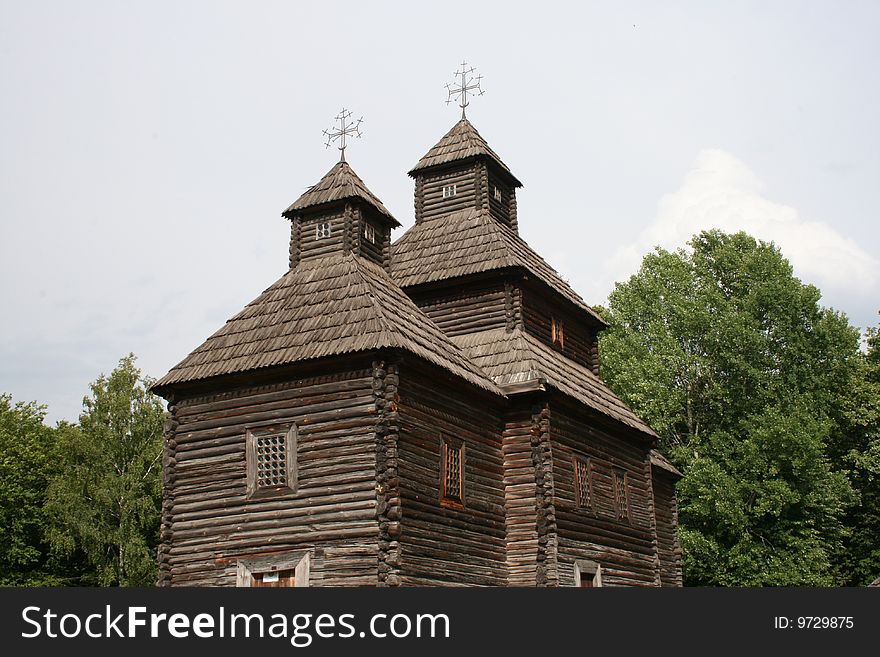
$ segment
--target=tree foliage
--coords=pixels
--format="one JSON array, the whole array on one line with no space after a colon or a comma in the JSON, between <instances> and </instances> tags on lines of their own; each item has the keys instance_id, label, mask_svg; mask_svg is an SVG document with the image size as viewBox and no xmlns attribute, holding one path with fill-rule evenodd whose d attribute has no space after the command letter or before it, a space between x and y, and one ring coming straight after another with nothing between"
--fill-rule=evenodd
<instances>
[{"instance_id":1,"label":"tree foliage","mask_svg":"<svg viewBox=\"0 0 880 657\"><path fill-rule=\"evenodd\" d=\"M867 330L867 351L860 360L858 374L849 395L844 401L844 415L850 426L846 440L837 445L834 456L841 466L851 469L853 484L860 496L860 503L849 510L844 522L852 529L839 556L843 583L850 585L867 585L880 575L880 331L876 328Z\"/></svg>"},{"instance_id":2,"label":"tree foliage","mask_svg":"<svg viewBox=\"0 0 880 657\"><path fill-rule=\"evenodd\" d=\"M78 427L69 427L58 436L59 458L58 473L49 486L46 508L50 519L49 538L55 551L64 556L80 549L85 555L100 585L139 586L154 585L156 577L156 555L161 505L161 458L164 412L160 400L148 391L150 382L142 377L132 354L121 360L109 377L101 376L91 386L91 396L84 398L84 408Z\"/></svg>"},{"instance_id":3,"label":"tree foliage","mask_svg":"<svg viewBox=\"0 0 880 657\"><path fill-rule=\"evenodd\" d=\"M47 485L52 473L54 431L43 423L46 408L33 402L28 403L18 402L13 404L11 395L1 394L0 399L0 533L4 539L0 543L0 585L49 585L58 583L49 566L49 548L45 541L45 516L43 508Z\"/></svg>"},{"instance_id":4,"label":"tree foliage","mask_svg":"<svg viewBox=\"0 0 880 657\"><path fill-rule=\"evenodd\" d=\"M844 315L819 306L820 291L794 278L791 267L776 247L745 235L708 231L693 237L690 250L671 252L659 249L645 257L639 272L613 290L606 313L611 328L602 336L603 372L610 386L657 430L663 447L685 475L678 487L682 544L686 582L693 585L829 585L838 580L833 561L848 534L843 519L846 509L858 500L844 468L833 458L834 446L846 442L849 425L843 405L857 375L859 334Z\"/></svg>"}]
</instances>

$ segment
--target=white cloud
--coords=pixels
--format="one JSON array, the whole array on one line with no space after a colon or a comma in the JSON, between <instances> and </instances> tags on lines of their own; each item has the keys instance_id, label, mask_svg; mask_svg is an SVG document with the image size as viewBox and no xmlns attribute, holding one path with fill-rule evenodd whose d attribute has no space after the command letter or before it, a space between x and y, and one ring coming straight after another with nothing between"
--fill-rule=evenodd
<instances>
[{"instance_id":1,"label":"white cloud","mask_svg":"<svg viewBox=\"0 0 880 657\"><path fill-rule=\"evenodd\" d=\"M792 264L796 274L805 282L817 285L827 301L858 297L863 300L879 298L880 261L868 254L853 240L839 233L826 223L803 220L795 208L775 202L764 196L764 185L745 163L723 150L709 149L701 151L678 191L661 197L656 217L632 242L613 253L603 265L608 281L624 280L638 269L643 256L657 246L669 249L682 247L695 233L715 227L726 232L744 231L759 239L773 241Z\"/></svg>"}]
</instances>

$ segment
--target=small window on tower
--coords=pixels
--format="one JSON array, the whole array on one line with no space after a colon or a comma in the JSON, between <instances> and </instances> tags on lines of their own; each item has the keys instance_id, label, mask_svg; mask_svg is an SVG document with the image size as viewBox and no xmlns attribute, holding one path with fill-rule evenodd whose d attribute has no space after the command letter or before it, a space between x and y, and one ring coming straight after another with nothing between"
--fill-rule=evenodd
<instances>
[{"instance_id":1,"label":"small window on tower","mask_svg":"<svg viewBox=\"0 0 880 657\"><path fill-rule=\"evenodd\" d=\"M493 192L495 200L500 201L502 200L502 193L499 187L495 186Z\"/></svg>"},{"instance_id":2,"label":"small window on tower","mask_svg":"<svg viewBox=\"0 0 880 657\"><path fill-rule=\"evenodd\" d=\"M331 233L330 228L330 222L322 222L317 224L316 229L316 240L330 237Z\"/></svg>"},{"instance_id":3,"label":"small window on tower","mask_svg":"<svg viewBox=\"0 0 880 657\"><path fill-rule=\"evenodd\" d=\"M441 443L440 492L441 504L459 507L463 506L464 497L463 492L463 474L464 446L463 442L449 437L443 437Z\"/></svg>"},{"instance_id":4,"label":"small window on tower","mask_svg":"<svg viewBox=\"0 0 880 657\"><path fill-rule=\"evenodd\" d=\"M564 324L558 318L552 317L551 320L551 336L553 345L561 349L564 348Z\"/></svg>"},{"instance_id":5,"label":"small window on tower","mask_svg":"<svg viewBox=\"0 0 880 657\"><path fill-rule=\"evenodd\" d=\"M450 185L444 185L442 192L443 198L448 198L456 195L456 184L452 184Z\"/></svg>"},{"instance_id":6,"label":"small window on tower","mask_svg":"<svg viewBox=\"0 0 880 657\"><path fill-rule=\"evenodd\" d=\"M375 243L376 239L375 230L371 224L367 223L364 227L364 235L365 239L371 243Z\"/></svg>"}]
</instances>

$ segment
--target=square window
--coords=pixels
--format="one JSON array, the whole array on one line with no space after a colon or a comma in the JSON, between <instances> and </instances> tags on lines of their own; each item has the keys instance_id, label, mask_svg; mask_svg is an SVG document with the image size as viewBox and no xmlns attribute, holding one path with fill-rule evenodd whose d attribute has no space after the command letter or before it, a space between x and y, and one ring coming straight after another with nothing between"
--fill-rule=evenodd
<instances>
[{"instance_id":1,"label":"square window","mask_svg":"<svg viewBox=\"0 0 880 657\"><path fill-rule=\"evenodd\" d=\"M448 198L456 195L456 184L452 184L450 185L444 185L442 192L443 198Z\"/></svg>"},{"instance_id":2,"label":"square window","mask_svg":"<svg viewBox=\"0 0 880 657\"><path fill-rule=\"evenodd\" d=\"M364 235L365 239L374 244L376 240L375 229L372 225L367 223L364 227Z\"/></svg>"},{"instance_id":3,"label":"square window","mask_svg":"<svg viewBox=\"0 0 880 657\"><path fill-rule=\"evenodd\" d=\"M271 427L249 428L246 434L247 497L295 491L297 484L296 459L297 433L295 425L287 427Z\"/></svg>"},{"instance_id":4,"label":"square window","mask_svg":"<svg viewBox=\"0 0 880 657\"><path fill-rule=\"evenodd\" d=\"M587 508L591 506L592 494L592 468L590 460L586 458L575 457L573 461L574 465L574 469L576 508Z\"/></svg>"},{"instance_id":5,"label":"square window","mask_svg":"<svg viewBox=\"0 0 880 657\"><path fill-rule=\"evenodd\" d=\"M463 442L444 437L441 442L441 466L440 470L441 478L441 502L450 503L455 506L462 506L464 501L463 488L463 474L464 446Z\"/></svg>"},{"instance_id":6,"label":"square window","mask_svg":"<svg viewBox=\"0 0 880 657\"><path fill-rule=\"evenodd\" d=\"M331 233L330 226L330 222L319 222L316 227L316 235L315 239L318 240L330 237Z\"/></svg>"}]
</instances>

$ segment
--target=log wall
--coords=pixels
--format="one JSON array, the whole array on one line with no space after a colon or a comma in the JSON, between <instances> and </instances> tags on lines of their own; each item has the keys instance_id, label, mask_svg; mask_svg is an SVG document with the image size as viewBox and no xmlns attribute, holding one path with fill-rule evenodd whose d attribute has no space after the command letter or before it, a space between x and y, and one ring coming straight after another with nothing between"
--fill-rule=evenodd
<instances>
[{"instance_id":1,"label":"log wall","mask_svg":"<svg viewBox=\"0 0 880 657\"><path fill-rule=\"evenodd\" d=\"M564 326L564 345L561 351L568 357L590 369L598 376L599 370L598 347L597 334L573 313L562 309L558 303L554 304L545 296L534 290L527 288L522 290L522 317L525 330L550 346L554 346L552 338L552 319L555 318L562 321Z\"/></svg>"},{"instance_id":2,"label":"log wall","mask_svg":"<svg viewBox=\"0 0 880 657\"><path fill-rule=\"evenodd\" d=\"M482 186L478 184L481 166L475 163L462 168L433 173L425 176L418 176L421 183L416 186L417 195L416 204L416 221L447 214L469 208L480 208L482 204ZM442 193L443 187L452 184L456 184L456 195L444 199Z\"/></svg>"},{"instance_id":3,"label":"log wall","mask_svg":"<svg viewBox=\"0 0 880 657\"><path fill-rule=\"evenodd\" d=\"M525 408L509 413L506 419L502 435L502 449L504 460L504 481L506 524L506 559L508 574L508 586L535 586L538 548L535 465L533 457L532 438L539 428L531 412Z\"/></svg>"},{"instance_id":4,"label":"log wall","mask_svg":"<svg viewBox=\"0 0 880 657\"><path fill-rule=\"evenodd\" d=\"M497 220L516 229L516 225L512 222L511 211L511 198L516 192L499 177L490 172L487 174L487 192L489 209L492 216ZM495 195L495 188L500 192L501 198L497 199Z\"/></svg>"},{"instance_id":5,"label":"log wall","mask_svg":"<svg viewBox=\"0 0 880 657\"><path fill-rule=\"evenodd\" d=\"M598 429L594 423L570 406L557 403L553 407L550 429L553 460L555 513L559 546L559 585L570 586L574 584L574 561L580 559L595 561L601 565L603 586L652 586L658 583L652 513L653 500L647 444L641 445ZM589 508L576 508L574 456L589 458L592 466L591 504ZM626 471L629 520L618 518L615 505L613 475L615 469Z\"/></svg>"},{"instance_id":6,"label":"log wall","mask_svg":"<svg viewBox=\"0 0 880 657\"><path fill-rule=\"evenodd\" d=\"M506 585L505 532L503 462L499 413L487 395L456 382L452 385L445 385L439 372L423 371L405 363L401 368L400 383L398 456L402 523L400 569L401 583L405 585ZM440 501L440 447L444 435L464 442L464 490L463 509L445 505Z\"/></svg>"},{"instance_id":7,"label":"log wall","mask_svg":"<svg viewBox=\"0 0 880 657\"><path fill-rule=\"evenodd\" d=\"M295 237L299 239L298 245L291 249L297 252L298 262L307 258L318 257L332 253L338 253L343 251L348 239L349 231L350 212L347 208L336 210L332 212L315 214L297 218L294 223L299 224ZM329 237L316 239L316 231L318 224L329 221L331 233Z\"/></svg>"},{"instance_id":8,"label":"log wall","mask_svg":"<svg viewBox=\"0 0 880 657\"><path fill-rule=\"evenodd\" d=\"M508 326L510 316L515 310L511 289L502 281L477 281L458 285L451 289L436 290L412 295L414 301L446 334L451 336Z\"/></svg>"},{"instance_id":9,"label":"log wall","mask_svg":"<svg viewBox=\"0 0 880 657\"><path fill-rule=\"evenodd\" d=\"M660 581L663 586L682 586L681 551L677 536L677 508L675 494L675 479L660 468L653 468L653 489L655 502Z\"/></svg>"},{"instance_id":10,"label":"log wall","mask_svg":"<svg viewBox=\"0 0 880 657\"><path fill-rule=\"evenodd\" d=\"M391 230L387 222L382 220L376 212L360 206L355 206L352 211L351 242L351 251L387 268L390 253L391 235ZM366 239L365 228L368 224L374 228L375 242Z\"/></svg>"},{"instance_id":11,"label":"log wall","mask_svg":"<svg viewBox=\"0 0 880 657\"><path fill-rule=\"evenodd\" d=\"M227 392L178 399L171 407L172 416L166 428L165 503L163 516L160 583L167 585L235 585L238 559L311 550L312 585L373 585L377 584L379 529L376 516L376 399L373 370L362 369L262 386L252 386ZM268 423L279 426L297 424L298 490L246 499L245 428Z\"/></svg>"}]
</instances>

